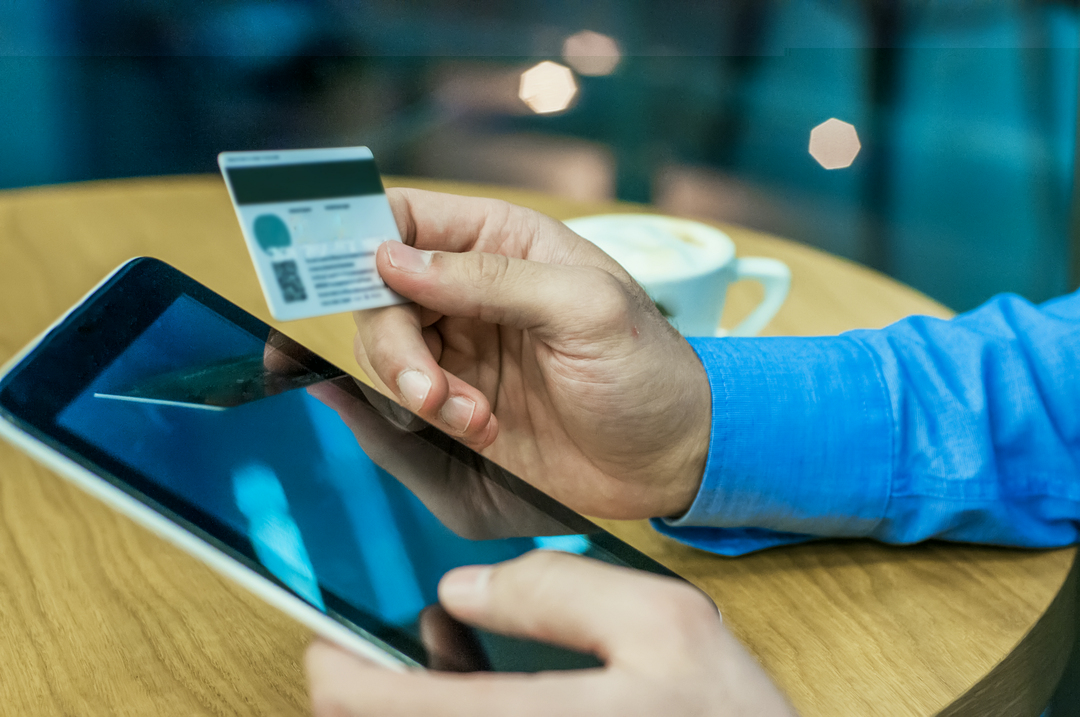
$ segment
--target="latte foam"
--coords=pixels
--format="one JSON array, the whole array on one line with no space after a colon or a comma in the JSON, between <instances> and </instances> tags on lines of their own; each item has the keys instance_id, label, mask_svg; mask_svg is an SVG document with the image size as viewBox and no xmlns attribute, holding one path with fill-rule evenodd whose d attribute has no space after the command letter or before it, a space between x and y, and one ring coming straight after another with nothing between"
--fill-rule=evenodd
<instances>
[{"instance_id":1,"label":"latte foam","mask_svg":"<svg viewBox=\"0 0 1080 717\"><path fill-rule=\"evenodd\" d=\"M641 283L675 280L709 272L725 264L732 258L734 251L730 240L719 230L693 221L660 216L627 214L623 215L609 215L572 220L569 224L574 230L611 256Z\"/></svg>"}]
</instances>

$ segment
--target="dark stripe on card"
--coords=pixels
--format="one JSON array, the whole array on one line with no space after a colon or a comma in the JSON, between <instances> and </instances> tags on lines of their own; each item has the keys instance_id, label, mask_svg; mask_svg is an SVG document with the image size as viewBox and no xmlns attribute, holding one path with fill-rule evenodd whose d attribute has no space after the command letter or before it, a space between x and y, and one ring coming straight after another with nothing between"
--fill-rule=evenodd
<instances>
[{"instance_id":1,"label":"dark stripe on card","mask_svg":"<svg viewBox=\"0 0 1080 717\"><path fill-rule=\"evenodd\" d=\"M307 201L379 194L385 193L374 160L360 160L228 168L226 172L238 205L253 204Z\"/></svg>"}]
</instances>

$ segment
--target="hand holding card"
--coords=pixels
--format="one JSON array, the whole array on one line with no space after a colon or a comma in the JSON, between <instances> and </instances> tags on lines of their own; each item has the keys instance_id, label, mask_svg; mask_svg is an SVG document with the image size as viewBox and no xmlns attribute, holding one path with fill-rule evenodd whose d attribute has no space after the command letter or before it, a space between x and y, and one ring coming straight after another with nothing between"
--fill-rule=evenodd
<instances>
[{"instance_id":1,"label":"hand holding card","mask_svg":"<svg viewBox=\"0 0 1080 717\"><path fill-rule=\"evenodd\" d=\"M386 287L375 268L375 250L383 241L401 239L370 150L365 147L245 152L226 152L219 155L219 164L272 315L279 320L290 320L405 303L404 299Z\"/></svg>"}]
</instances>

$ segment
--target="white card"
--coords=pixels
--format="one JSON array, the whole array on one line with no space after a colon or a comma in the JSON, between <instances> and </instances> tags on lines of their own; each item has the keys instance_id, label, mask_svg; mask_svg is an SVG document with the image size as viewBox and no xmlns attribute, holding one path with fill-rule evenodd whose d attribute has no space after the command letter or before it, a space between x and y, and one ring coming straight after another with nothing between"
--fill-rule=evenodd
<instances>
[{"instance_id":1,"label":"white card","mask_svg":"<svg viewBox=\"0 0 1080 717\"><path fill-rule=\"evenodd\" d=\"M271 314L278 320L291 320L403 303L407 300L386 287L375 267L375 250L384 240L401 240L370 149L363 147L220 153L219 163Z\"/></svg>"}]
</instances>

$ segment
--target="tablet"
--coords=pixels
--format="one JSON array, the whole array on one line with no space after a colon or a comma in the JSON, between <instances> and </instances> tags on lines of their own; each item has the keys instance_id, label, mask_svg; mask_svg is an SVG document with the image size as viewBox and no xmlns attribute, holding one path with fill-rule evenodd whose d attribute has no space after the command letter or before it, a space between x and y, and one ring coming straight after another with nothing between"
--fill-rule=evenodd
<instances>
[{"instance_id":1,"label":"tablet","mask_svg":"<svg viewBox=\"0 0 1080 717\"><path fill-rule=\"evenodd\" d=\"M0 434L77 485L242 585L328 639L384 665L525 672L598 666L596 658L552 646L469 629L456 623L437 605L436 587L443 574L454 567L508 560L538 548L570 551L607 562L672 576L665 568L177 270L155 259L139 258L122 265L0 372Z\"/></svg>"}]
</instances>

